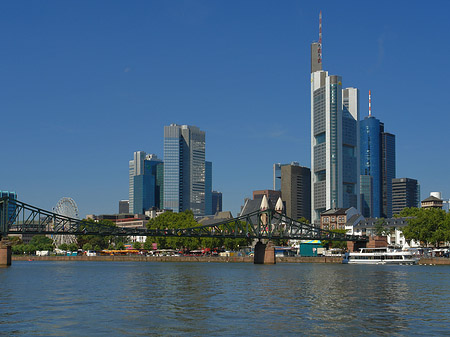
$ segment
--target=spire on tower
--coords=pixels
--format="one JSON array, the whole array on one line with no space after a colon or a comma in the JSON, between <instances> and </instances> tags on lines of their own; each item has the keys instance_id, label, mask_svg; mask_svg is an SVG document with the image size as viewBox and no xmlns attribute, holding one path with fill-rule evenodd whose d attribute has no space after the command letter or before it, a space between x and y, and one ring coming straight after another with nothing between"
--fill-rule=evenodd
<instances>
[{"instance_id":1,"label":"spire on tower","mask_svg":"<svg viewBox=\"0 0 450 337\"><path fill-rule=\"evenodd\" d=\"M369 118L371 115L371 90L369 90Z\"/></svg>"},{"instance_id":2,"label":"spire on tower","mask_svg":"<svg viewBox=\"0 0 450 337\"><path fill-rule=\"evenodd\" d=\"M322 61L322 13L320 10L319 17L319 38L318 55L318 63L321 63Z\"/></svg>"}]
</instances>

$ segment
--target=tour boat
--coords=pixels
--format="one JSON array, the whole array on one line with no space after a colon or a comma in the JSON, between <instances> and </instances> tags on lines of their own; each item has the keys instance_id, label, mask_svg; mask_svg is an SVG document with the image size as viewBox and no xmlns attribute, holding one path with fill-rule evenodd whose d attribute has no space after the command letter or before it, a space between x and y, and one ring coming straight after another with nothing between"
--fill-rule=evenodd
<instances>
[{"instance_id":1,"label":"tour boat","mask_svg":"<svg viewBox=\"0 0 450 337\"><path fill-rule=\"evenodd\" d=\"M416 264L418 260L410 251L395 250L385 247L380 248L361 248L359 252L345 253L342 263L347 264L400 264L409 265Z\"/></svg>"}]
</instances>

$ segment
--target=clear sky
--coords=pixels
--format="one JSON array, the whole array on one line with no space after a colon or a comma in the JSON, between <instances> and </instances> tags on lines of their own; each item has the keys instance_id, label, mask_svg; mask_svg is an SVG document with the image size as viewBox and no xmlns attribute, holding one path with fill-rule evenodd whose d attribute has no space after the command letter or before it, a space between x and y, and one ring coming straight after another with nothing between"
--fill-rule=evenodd
<instances>
[{"instance_id":1,"label":"clear sky","mask_svg":"<svg viewBox=\"0 0 450 337\"><path fill-rule=\"evenodd\" d=\"M449 157L450 110L448 102L450 72L449 1L209 1L94 1L18 1L0 2L0 102L2 146L0 172L0 189L17 191L19 200L47 209L53 208L61 197L70 196L77 202L81 215L117 212L119 199L128 199L128 163L135 151L142 150L163 157L163 127L171 123L196 125L206 132L206 159L213 162L213 189L223 192L223 207L235 215L246 197L251 197L252 190L272 188L272 163L297 161L302 165L310 167L310 43L318 39L318 12L323 10L323 69L343 77L343 86L360 88L361 116L367 115L367 93L372 89L372 114L385 123L386 131L396 134L397 176L419 179L423 199L432 191L441 191L444 198L450 198Z\"/></svg>"}]
</instances>

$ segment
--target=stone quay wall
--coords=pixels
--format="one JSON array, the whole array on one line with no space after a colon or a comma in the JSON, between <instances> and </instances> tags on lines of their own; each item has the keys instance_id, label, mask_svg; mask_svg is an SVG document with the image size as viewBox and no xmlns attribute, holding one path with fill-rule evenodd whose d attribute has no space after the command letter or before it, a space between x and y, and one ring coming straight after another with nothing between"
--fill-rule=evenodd
<instances>
[{"instance_id":1,"label":"stone quay wall","mask_svg":"<svg viewBox=\"0 0 450 337\"><path fill-rule=\"evenodd\" d=\"M159 256L161 257L135 255L125 256L45 256L19 256L13 255L13 261L27 261L31 260L36 261L110 261L123 262L127 261L146 262L217 262L228 263L232 262L247 263L253 263L255 258L247 256L240 257L238 256L225 257L217 256ZM342 263L342 258L338 257L276 257L276 263Z\"/></svg>"},{"instance_id":2,"label":"stone quay wall","mask_svg":"<svg viewBox=\"0 0 450 337\"><path fill-rule=\"evenodd\" d=\"M246 256L244 257L235 256L231 257L211 256L162 256L160 257L132 255L128 256L31 256L22 256L12 255L12 261L26 261L30 260L37 261L98 261L125 262L129 261L142 262L198 262L245 263L253 263L255 258ZM339 264L343 262L341 257L276 257L276 263L335 263ZM422 258L418 261L420 265L450 265L450 258Z\"/></svg>"}]
</instances>

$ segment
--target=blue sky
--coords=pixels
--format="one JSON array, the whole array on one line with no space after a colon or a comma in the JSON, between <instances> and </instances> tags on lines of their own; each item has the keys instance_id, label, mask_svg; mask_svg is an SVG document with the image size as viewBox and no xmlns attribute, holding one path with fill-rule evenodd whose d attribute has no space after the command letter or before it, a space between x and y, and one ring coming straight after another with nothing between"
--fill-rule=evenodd
<instances>
[{"instance_id":1,"label":"blue sky","mask_svg":"<svg viewBox=\"0 0 450 337\"><path fill-rule=\"evenodd\" d=\"M213 189L223 192L224 208L236 214L245 197L250 197L253 190L272 188L272 163L296 161L310 168L310 43L318 39L318 12L323 10L323 61L325 70L343 77L343 85L360 88L361 118L367 114L367 92L372 89L372 114L385 123L385 130L397 136L397 176L419 179L423 199L432 191L442 191L444 198L450 198L450 182L446 171L450 164L448 155L450 111L447 101L450 51L450 22L447 17L450 5L445 1L418 2L410 1L218 1L106 1L1 1L0 6L0 104L3 145L0 169L0 189L17 191L20 200L47 209L53 208L61 197L70 196L77 202L81 215L117 212L119 199L128 199L128 163L134 151L142 150L163 157L163 126L172 123L196 125L206 132L206 158L213 162Z\"/></svg>"}]
</instances>

